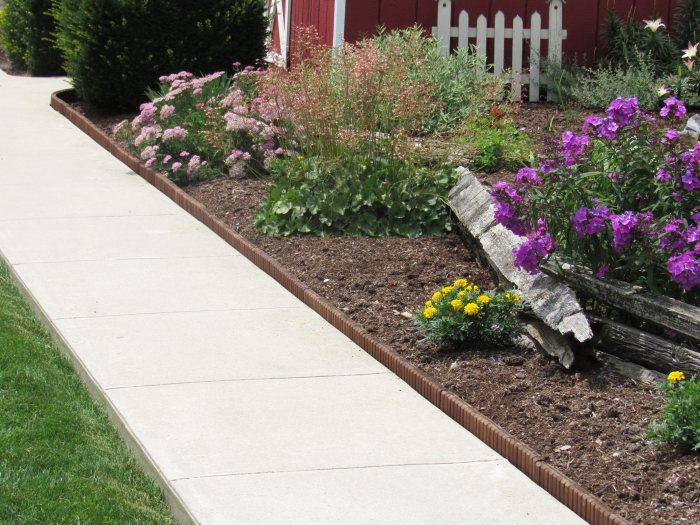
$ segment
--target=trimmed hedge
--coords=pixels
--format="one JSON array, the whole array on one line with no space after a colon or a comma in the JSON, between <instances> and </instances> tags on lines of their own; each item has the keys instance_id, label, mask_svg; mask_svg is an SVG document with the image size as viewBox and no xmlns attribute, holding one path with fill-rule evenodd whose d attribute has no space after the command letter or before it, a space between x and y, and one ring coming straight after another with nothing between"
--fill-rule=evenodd
<instances>
[{"instance_id":1,"label":"trimmed hedge","mask_svg":"<svg viewBox=\"0 0 700 525\"><path fill-rule=\"evenodd\" d=\"M57 10L59 47L64 51L67 71L79 95L85 100L111 110L133 109L140 102L144 101L147 89L156 87L160 76L184 70L197 74L204 74L219 70L231 70L232 62L238 61L244 64L253 64L264 56L267 23L264 13L264 0L96 0L63 0Z\"/></svg>"},{"instance_id":2,"label":"trimmed hedge","mask_svg":"<svg viewBox=\"0 0 700 525\"><path fill-rule=\"evenodd\" d=\"M27 69L32 75L57 75L63 72L61 55L55 41L56 24L52 12L52 0L6 0L3 16L0 19L0 42L12 64L20 69Z\"/></svg>"}]
</instances>

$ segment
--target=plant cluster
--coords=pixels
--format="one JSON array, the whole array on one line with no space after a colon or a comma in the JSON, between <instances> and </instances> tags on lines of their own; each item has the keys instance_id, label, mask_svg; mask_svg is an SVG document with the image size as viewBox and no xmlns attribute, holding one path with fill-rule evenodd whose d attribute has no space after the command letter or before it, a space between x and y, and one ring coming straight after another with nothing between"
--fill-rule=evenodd
<instances>
[{"instance_id":1,"label":"plant cluster","mask_svg":"<svg viewBox=\"0 0 700 525\"><path fill-rule=\"evenodd\" d=\"M537 274L539 261L555 252L563 258L592 268L600 278L608 275L680 298L697 305L700 293L700 144L688 147L676 130L687 110L677 98L669 97L657 117L643 112L634 98L617 98L610 104L605 117L592 115L585 118L582 133L566 132L537 168L524 168L519 171L513 186L503 181L494 184L491 194L495 202L495 219L513 232L527 238L514 252L516 265L530 273Z\"/></svg>"},{"instance_id":2,"label":"plant cluster","mask_svg":"<svg viewBox=\"0 0 700 525\"><path fill-rule=\"evenodd\" d=\"M636 97L641 108L652 109L660 106L660 96L671 95L681 100L688 106L700 106L700 71L695 65L698 37L700 33L700 0L681 0L674 14L672 31L667 31L662 19L638 21L631 17L626 20L621 19L611 11L606 22L605 32L607 48L607 54L596 69L586 69L574 67L563 68L556 63L546 63L545 68L547 77L554 85L562 102L573 101L588 108L603 109L611 99L617 96Z\"/></svg>"},{"instance_id":3,"label":"plant cluster","mask_svg":"<svg viewBox=\"0 0 700 525\"><path fill-rule=\"evenodd\" d=\"M4 9L0 18L0 45L5 51L13 66L27 70L34 75L52 75L62 73L62 58L55 41L56 23L51 11L53 2L49 0L6 0Z\"/></svg>"},{"instance_id":4,"label":"plant cluster","mask_svg":"<svg viewBox=\"0 0 700 525\"><path fill-rule=\"evenodd\" d=\"M231 60L236 59L245 64L253 64L263 56L267 24L264 14L265 5L262 0L213 0L205 2L192 2L188 0L61 0L55 9L58 26L58 44L64 55L67 71L79 96L84 100L112 110L130 109L143 102L146 89L155 87L159 76L175 71L191 71L197 74L206 74L221 70L230 70Z\"/></svg>"},{"instance_id":5,"label":"plant cluster","mask_svg":"<svg viewBox=\"0 0 700 525\"><path fill-rule=\"evenodd\" d=\"M227 172L234 174L259 174L265 171L272 160L288 153L279 146L280 137L285 136L286 128L281 124L285 113L275 102L255 96L254 79L264 73L249 66L231 76L219 71L199 78L187 71L160 77L160 90L148 93L151 101L141 105L139 115L130 123L123 121L114 130L116 135L126 140L132 152L142 160L146 166L165 173L173 181L179 184L221 176Z\"/></svg>"},{"instance_id":6,"label":"plant cluster","mask_svg":"<svg viewBox=\"0 0 700 525\"><path fill-rule=\"evenodd\" d=\"M428 168L417 166L402 159L389 157L373 157L355 153L342 158L308 157L301 156L274 162L271 169L274 183L270 192L258 211L256 225L260 232L276 236L302 233L379 236L398 235L411 237L440 234L451 229L451 218L443 197L456 182L455 170L448 164Z\"/></svg>"},{"instance_id":7,"label":"plant cluster","mask_svg":"<svg viewBox=\"0 0 700 525\"><path fill-rule=\"evenodd\" d=\"M499 290L483 291L475 284L461 278L435 292L420 311L413 318L424 331L429 339L454 344L464 343L481 347L512 344L514 338L522 332L522 326L517 314L520 308L521 297L514 291L503 292Z\"/></svg>"},{"instance_id":8,"label":"plant cluster","mask_svg":"<svg viewBox=\"0 0 700 525\"><path fill-rule=\"evenodd\" d=\"M658 388L666 394L665 404L661 420L650 423L646 437L658 443L667 443L677 447L682 450L700 452L700 379L696 376L690 379L686 379L685 374L679 370L669 373L665 382Z\"/></svg>"}]
</instances>

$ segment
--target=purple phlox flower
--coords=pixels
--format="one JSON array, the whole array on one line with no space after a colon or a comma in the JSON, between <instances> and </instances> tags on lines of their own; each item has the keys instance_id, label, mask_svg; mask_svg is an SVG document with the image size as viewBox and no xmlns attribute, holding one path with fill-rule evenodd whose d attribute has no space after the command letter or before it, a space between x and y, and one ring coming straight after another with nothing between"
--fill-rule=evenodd
<instances>
[{"instance_id":1,"label":"purple phlox flower","mask_svg":"<svg viewBox=\"0 0 700 525\"><path fill-rule=\"evenodd\" d=\"M523 200L522 196L513 188L505 181L499 181L493 184L493 189L490 193L493 199L498 201L502 201L519 202Z\"/></svg>"},{"instance_id":2,"label":"purple phlox flower","mask_svg":"<svg viewBox=\"0 0 700 525\"><path fill-rule=\"evenodd\" d=\"M691 215L691 219L697 224L700 225L700 206L696 206L694 210L693 209L694 213Z\"/></svg>"},{"instance_id":3,"label":"purple phlox flower","mask_svg":"<svg viewBox=\"0 0 700 525\"><path fill-rule=\"evenodd\" d=\"M630 245L633 239L640 235L649 233L653 219L653 215L649 212L635 214L631 210L618 215L613 214L609 215L613 232L613 241L614 247L619 254L624 248Z\"/></svg>"},{"instance_id":4,"label":"purple phlox flower","mask_svg":"<svg viewBox=\"0 0 700 525\"><path fill-rule=\"evenodd\" d=\"M661 117L668 117L670 113L674 118L682 118L687 112L686 108L681 101L674 97L670 97L664 100L664 104L659 113Z\"/></svg>"},{"instance_id":5,"label":"purple phlox flower","mask_svg":"<svg viewBox=\"0 0 700 525\"><path fill-rule=\"evenodd\" d=\"M679 137L679 133L674 130L670 129L665 132L665 136L667 140L672 141L676 141Z\"/></svg>"},{"instance_id":6,"label":"purple phlox flower","mask_svg":"<svg viewBox=\"0 0 700 525\"><path fill-rule=\"evenodd\" d=\"M663 227L660 236L660 246L664 249L676 253L686 248L688 241L688 233L683 229L685 225L683 221L677 219Z\"/></svg>"},{"instance_id":7,"label":"purple phlox flower","mask_svg":"<svg viewBox=\"0 0 700 525\"><path fill-rule=\"evenodd\" d=\"M595 276L600 279L603 279L609 271L609 265L604 263L598 269L595 273Z\"/></svg>"},{"instance_id":8,"label":"purple phlox flower","mask_svg":"<svg viewBox=\"0 0 700 525\"><path fill-rule=\"evenodd\" d=\"M619 125L614 119L610 118L604 119L602 124L597 130L597 136L601 138L606 138L612 140L616 139L616 134L619 129Z\"/></svg>"},{"instance_id":9,"label":"purple phlox flower","mask_svg":"<svg viewBox=\"0 0 700 525\"><path fill-rule=\"evenodd\" d=\"M665 168L660 168L656 173L656 178L658 182L667 182L673 179L673 175Z\"/></svg>"},{"instance_id":10,"label":"purple phlox flower","mask_svg":"<svg viewBox=\"0 0 700 525\"><path fill-rule=\"evenodd\" d=\"M563 133L561 142L562 144L562 153L566 166L571 166L576 162L576 158L585 150L589 143L589 137L585 135L577 135L569 130Z\"/></svg>"},{"instance_id":11,"label":"purple phlox flower","mask_svg":"<svg viewBox=\"0 0 700 525\"><path fill-rule=\"evenodd\" d=\"M681 176L681 180L684 190L688 191L692 191L700 188L700 178L692 170L688 170Z\"/></svg>"},{"instance_id":12,"label":"purple phlox flower","mask_svg":"<svg viewBox=\"0 0 700 525\"><path fill-rule=\"evenodd\" d=\"M603 123L603 118L595 115L589 115L584 118L584 123L581 130L585 133L589 133L589 130L596 131Z\"/></svg>"},{"instance_id":13,"label":"purple phlox flower","mask_svg":"<svg viewBox=\"0 0 700 525\"><path fill-rule=\"evenodd\" d=\"M671 195L674 201L679 202L679 203L683 201L683 196L678 192L673 192Z\"/></svg>"},{"instance_id":14,"label":"purple phlox flower","mask_svg":"<svg viewBox=\"0 0 700 525\"><path fill-rule=\"evenodd\" d=\"M542 179L538 176L536 170L533 168L527 167L520 169L516 175L516 179L518 183L525 185L532 185L530 184L538 185L542 183Z\"/></svg>"},{"instance_id":15,"label":"purple phlox flower","mask_svg":"<svg viewBox=\"0 0 700 525\"><path fill-rule=\"evenodd\" d=\"M607 115L615 121L619 126L626 126L631 122L633 117L637 114L639 110L638 101L636 97L627 98L619 97L612 101L606 111Z\"/></svg>"},{"instance_id":16,"label":"purple phlox flower","mask_svg":"<svg viewBox=\"0 0 700 525\"><path fill-rule=\"evenodd\" d=\"M517 248L513 250L515 266L526 271L532 275L539 273L539 260L545 257L555 249L555 244L552 239L551 235L547 230L543 219L538 219L538 229L529 233L526 240Z\"/></svg>"},{"instance_id":17,"label":"purple phlox flower","mask_svg":"<svg viewBox=\"0 0 700 525\"><path fill-rule=\"evenodd\" d=\"M667 264L667 269L676 283L682 288L687 291L700 284L700 258L697 253L691 251L687 251L682 254L670 257Z\"/></svg>"},{"instance_id":18,"label":"purple phlox flower","mask_svg":"<svg viewBox=\"0 0 700 525\"><path fill-rule=\"evenodd\" d=\"M516 216L517 211L515 206L508 202L497 201L494 205L494 219L499 223L512 232L517 235L523 236L528 232L522 219Z\"/></svg>"},{"instance_id":19,"label":"purple phlox flower","mask_svg":"<svg viewBox=\"0 0 700 525\"><path fill-rule=\"evenodd\" d=\"M605 206L600 206L591 209L583 207L571 216L572 227L580 237L597 234L605 230L606 224L609 214L609 209Z\"/></svg>"},{"instance_id":20,"label":"purple phlox flower","mask_svg":"<svg viewBox=\"0 0 700 525\"><path fill-rule=\"evenodd\" d=\"M553 171L556 166L554 159L547 159L542 162L541 162L539 167L542 174L546 175Z\"/></svg>"}]
</instances>

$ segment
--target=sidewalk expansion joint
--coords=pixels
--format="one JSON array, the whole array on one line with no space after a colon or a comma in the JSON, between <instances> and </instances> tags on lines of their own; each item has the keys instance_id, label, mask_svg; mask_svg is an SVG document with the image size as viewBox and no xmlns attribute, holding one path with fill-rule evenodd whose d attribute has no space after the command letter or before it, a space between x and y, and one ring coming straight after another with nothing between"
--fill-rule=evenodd
<instances>
[{"instance_id":1,"label":"sidewalk expansion joint","mask_svg":"<svg viewBox=\"0 0 700 525\"><path fill-rule=\"evenodd\" d=\"M389 468L432 466L467 465L476 464L497 463L501 462L508 463L506 459L499 457L497 458L481 459L468 461L440 462L427 462L373 465L354 466L344 467L335 467L271 471L232 473L206 475L186 477L172 479L168 480L172 483L184 481L226 477L234 477L264 475L287 474L321 472L376 469Z\"/></svg>"},{"instance_id":2,"label":"sidewalk expansion joint","mask_svg":"<svg viewBox=\"0 0 700 525\"><path fill-rule=\"evenodd\" d=\"M383 372L350 373L346 374L327 374L323 375L264 377L237 378L205 380L182 381L137 385L127 385L104 388L105 392L120 390L182 385L227 383L244 382L289 380L312 379L334 378L341 377L361 377L383 375L394 375L388 370Z\"/></svg>"}]
</instances>

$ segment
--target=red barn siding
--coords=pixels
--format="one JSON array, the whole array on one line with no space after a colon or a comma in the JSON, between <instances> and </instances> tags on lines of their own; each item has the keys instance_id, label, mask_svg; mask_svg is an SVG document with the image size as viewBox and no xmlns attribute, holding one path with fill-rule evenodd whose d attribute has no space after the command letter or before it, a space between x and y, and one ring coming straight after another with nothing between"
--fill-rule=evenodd
<instances>
[{"instance_id":1,"label":"red barn siding","mask_svg":"<svg viewBox=\"0 0 700 525\"><path fill-rule=\"evenodd\" d=\"M638 20L659 16L668 24L678 0L568 0L564 6L564 27L569 33L563 45L564 53L570 56L576 56L579 61L585 56L589 63L603 53L603 28L609 9L625 19L631 11ZM417 24L429 31L437 22L437 0L346 0L345 40L351 43L375 33L378 26L382 25L388 29L408 27ZM529 18L537 10L542 16L543 28L548 26L548 0L453 0L453 22L456 26L458 14L465 8L470 14L470 25L474 26L477 15L484 14L492 27L495 13L500 10L506 15L506 25L510 26L514 16L519 15L524 19L525 27L529 27ZM291 17L292 35L290 50L293 55L296 48L295 28L303 25L316 27L323 43L331 45L333 40L334 12L334 0L293 0ZM272 40L277 41L278 37L276 28ZM547 44L543 41L543 53Z\"/></svg>"}]
</instances>

